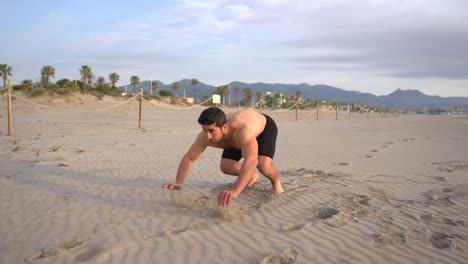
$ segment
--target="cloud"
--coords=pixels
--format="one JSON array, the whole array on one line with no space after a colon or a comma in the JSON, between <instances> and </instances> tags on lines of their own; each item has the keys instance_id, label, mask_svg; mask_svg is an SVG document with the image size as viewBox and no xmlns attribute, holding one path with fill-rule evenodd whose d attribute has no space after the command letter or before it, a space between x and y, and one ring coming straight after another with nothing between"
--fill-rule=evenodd
<instances>
[{"instance_id":1,"label":"cloud","mask_svg":"<svg viewBox=\"0 0 468 264\"><path fill-rule=\"evenodd\" d=\"M345 5L325 9L315 13L320 17L306 20L312 35L297 36L292 40L278 42L280 49L294 49L301 50L300 54L293 55L288 60L298 63L298 67L304 67L319 69L323 64L323 69L329 69L338 70L343 68L351 68L357 64L356 70L381 73L388 76L408 78L423 78L430 77L468 79L468 13L455 11L446 8L444 12L435 12L434 9L418 10L408 7L398 10L385 11L382 6L374 12L373 5L351 8L344 12ZM323 49L333 49L334 53L322 53ZM315 24L318 19L320 25Z\"/></svg>"}]
</instances>

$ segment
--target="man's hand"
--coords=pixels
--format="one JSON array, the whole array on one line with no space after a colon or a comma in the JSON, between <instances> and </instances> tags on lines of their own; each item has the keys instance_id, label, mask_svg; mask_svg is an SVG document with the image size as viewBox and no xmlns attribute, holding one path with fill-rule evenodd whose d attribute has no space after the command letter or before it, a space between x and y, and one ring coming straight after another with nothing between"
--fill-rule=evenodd
<instances>
[{"instance_id":1,"label":"man's hand","mask_svg":"<svg viewBox=\"0 0 468 264\"><path fill-rule=\"evenodd\" d=\"M224 191L218 194L217 198L219 206L224 207L228 205L234 197L235 199L238 195L237 193L231 190L227 190L229 191Z\"/></svg>"},{"instance_id":2,"label":"man's hand","mask_svg":"<svg viewBox=\"0 0 468 264\"><path fill-rule=\"evenodd\" d=\"M164 184L163 183L162 188L164 188L172 190L181 190L182 188L182 186L178 184L167 183L169 184Z\"/></svg>"}]
</instances>

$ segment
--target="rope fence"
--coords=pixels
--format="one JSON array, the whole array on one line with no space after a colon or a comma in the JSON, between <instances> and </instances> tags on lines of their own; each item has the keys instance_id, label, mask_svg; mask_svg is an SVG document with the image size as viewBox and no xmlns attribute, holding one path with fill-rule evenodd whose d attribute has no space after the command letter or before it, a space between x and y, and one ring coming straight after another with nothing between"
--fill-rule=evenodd
<instances>
[{"instance_id":1,"label":"rope fence","mask_svg":"<svg viewBox=\"0 0 468 264\"><path fill-rule=\"evenodd\" d=\"M141 128L142 114L142 102L144 101L149 103L155 107L171 110L187 110L202 107L208 102L213 100L213 96L198 104L185 107L175 107L164 104L156 104L148 100L143 97L144 94L141 88L139 93L124 101L107 107L94 109L67 109L54 107L29 100L21 96L12 93L12 89L11 80L8 80L8 86L0 89L0 91L8 90L7 98L8 118L8 135L12 135L12 97L33 105L44 108L57 111L81 113L84 112L97 112L109 110L121 106L130 102L138 98L139 106L138 127ZM298 116L299 108L299 100L296 100L295 103L286 109L278 110L273 109L264 104L263 100L261 98L259 101L247 109L257 109L261 112L265 108L275 114L279 114L288 112L295 108L295 121L297 122L299 118ZM365 112L368 121L370 118L370 113L372 113L372 119L375 119L377 113L377 117L385 117L385 113L371 111L367 108L367 112L362 111L356 112L356 114L360 113L360 119L363 119L363 115ZM319 104L313 109L301 118L305 120L315 114L316 116L316 120L319 120L320 104ZM338 120L339 112L338 105L335 105L336 116L335 119ZM217 107L229 110L234 109L232 108L217 104ZM349 110L345 113L348 115L348 119L351 120L352 112ZM321 111L329 116L331 111ZM339 118L343 120L347 118Z\"/></svg>"},{"instance_id":2,"label":"rope fence","mask_svg":"<svg viewBox=\"0 0 468 264\"><path fill-rule=\"evenodd\" d=\"M107 107L103 108L86 110L77 110L58 108L52 107L34 102L26 99L20 96L13 94L11 95L14 97L21 100L34 105L45 108L58 111L71 112L86 112L103 111L111 109L119 106L129 102L134 99L138 96L140 96L141 93L139 93L137 94L131 98L125 101L112 106Z\"/></svg>"},{"instance_id":3,"label":"rope fence","mask_svg":"<svg viewBox=\"0 0 468 264\"><path fill-rule=\"evenodd\" d=\"M184 110L191 109L199 107L208 102L212 100L212 98L210 98L198 104L190 106L184 107L176 107L168 106L164 104L151 104L154 106L166 109L173 110ZM151 103L151 101L149 101L143 98L144 101Z\"/></svg>"}]
</instances>

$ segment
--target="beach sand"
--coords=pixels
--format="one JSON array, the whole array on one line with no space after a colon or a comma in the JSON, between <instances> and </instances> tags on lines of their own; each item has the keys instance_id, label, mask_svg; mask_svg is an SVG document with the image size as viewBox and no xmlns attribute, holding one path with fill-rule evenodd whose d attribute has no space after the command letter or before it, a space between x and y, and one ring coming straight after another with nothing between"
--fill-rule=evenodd
<instances>
[{"instance_id":1,"label":"beach sand","mask_svg":"<svg viewBox=\"0 0 468 264\"><path fill-rule=\"evenodd\" d=\"M66 99L40 98L32 101L68 111L44 108L16 99L13 103L13 136L6 136L6 102L3 96L0 106L0 263L466 263L468 252L468 119L433 116L407 115L367 116L343 113L337 121L334 112L321 113L318 122L313 111L299 111L297 123L294 111L263 111L276 119L279 129L275 161L285 190L284 194L273 194L269 181L264 177L247 189L226 208L216 207L216 193L229 188L235 179L220 172L219 163L222 150L208 148L194 165L182 191L171 191L161 188L162 184L174 181L179 161L200 130L196 120L203 107L180 110L167 109L170 105L143 102L142 129L138 129L138 104L135 100L105 111L92 111L113 105L124 100L71 97Z\"/></svg>"}]
</instances>

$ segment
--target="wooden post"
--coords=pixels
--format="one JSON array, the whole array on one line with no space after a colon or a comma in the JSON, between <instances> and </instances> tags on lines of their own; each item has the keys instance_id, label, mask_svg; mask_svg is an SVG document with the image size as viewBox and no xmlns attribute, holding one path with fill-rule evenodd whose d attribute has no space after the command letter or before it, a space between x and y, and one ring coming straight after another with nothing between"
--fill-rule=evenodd
<instances>
[{"instance_id":1,"label":"wooden post","mask_svg":"<svg viewBox=\"0 0 468 264\"><path fill-rule=\"evenodd\" d=\"M367 110L367 120L369 120L369 114L370 110L368 108Z\"/></svg>"},{"instance_id":2,"label":"wooden post","mask_svg":"<svg viewBox=\"0 0 468 264\"><path fill-rule=\"evenodd\" d=\"M12 93L12 85L11 80L8 80L8 97L7 101L8 115L8 134L6 135L11 136L12 134L12 103L11 99Z\"/></svg>"},{"instance_id":3,"label":"wooden post","mask_svg":"<svg viewBox=\"0 0 468 264\"><path fill-rule=\"evenodd\" d=\"M296 105L295 116L295 120L297 123L298 119L298 106L299 108L298 103L296 100Z\"/></svg>"},{"instance_id":4,"label":"wooden post","mask_svg":"<svg viewBox=\"0 0 468 264\"><path fill-rule=\"evenodd\" d=\"M317 110L316 108L317 111L316 116L316 120L319 120L319 103L317 103Z\"/></svg>"},{"instance_id":5,"label":"wooden post","mask_svg":"<svg viewBox=\"0 0 468 264\"><path fill-rule=\"evenodd\" d=\"M336 102L336 120L338 120L338 105Z\"/></svg>"},{"instance_id":6,"label":"wooden post","mask_svg":"<svg viewBox=\"0 0 468 264\"><path fill-rule=\"evenodd\" d=\"M141 126L142 112L142 100L143 92L141 87L140 91L139 106L139 124L138 126L141 130Z\"/></svg>"},{"instance_id":7,"label":"wooden post","mask_svg":"<svg viewBox=\"0 0 468 264\"><path fill-rule=\"evenodd\" d=\"M349 120L351 120L351 109L349 109Z\"/></svg>"}]
</instances>

